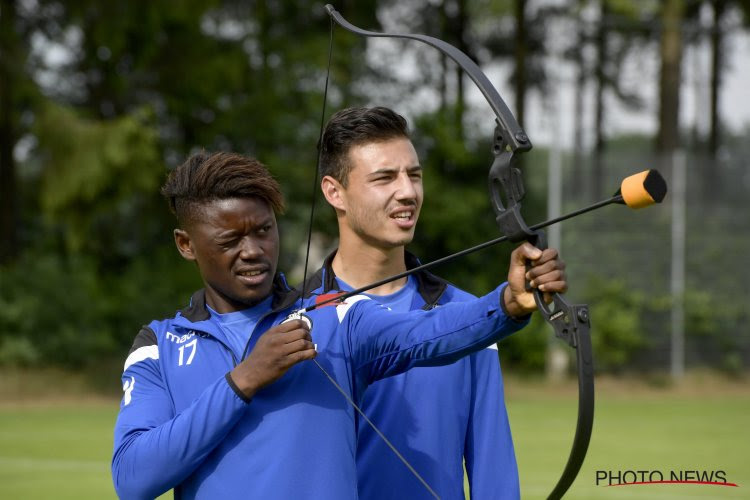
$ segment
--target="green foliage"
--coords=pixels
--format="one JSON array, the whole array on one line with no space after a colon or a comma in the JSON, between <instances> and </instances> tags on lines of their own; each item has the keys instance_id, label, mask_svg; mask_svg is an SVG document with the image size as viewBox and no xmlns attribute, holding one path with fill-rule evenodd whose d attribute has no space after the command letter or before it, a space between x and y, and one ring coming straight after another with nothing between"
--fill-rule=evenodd
<instances>
[{"instance_id":1,"label":"green foliage","mask_svg":"<svg viewBox=\"0 0 750 500\"><path fill-rule=\"evenodd\" d=\"M38 351L28 338L24 337L17 338L15 337L7 337L0 339L0 366L23 367L33 366L39 362L40 356Z\"/></svg>"},{"instance_id":2,"label":"green foliage","mask_svg":"<svg viewBox=\"0 0 750 500\"><path fill-rule=\"evenodd\" d=\"M541 373L545 368L547 348L552 336L550 327L539 314L534 314L528 326L504 340L499 345L500 358L504 369L510 368L512 373Z\"/></svg>"},{"instance_id":3,"label":"green foliage","mask_svg":"<svg viewBox=\"0 0 750 500\"><path fill-rule=\"evenodd\" d=\"M715 350L720 361L717 367L728 373L736 375L742 373L743 365L741 354L741 350L743 343L748 341L748 333L741 330L736 329L735 324L747 324L747 312L743 311L741 304L729 301L703 290L689 290L684 297L685 323L685 336L692 345L711 346L711 350ZM696 355L700 359L701 349Z\"/></svg>"},{"instance_id":4,"label":"green foliage","mask_svg":"<svg viewBox=\"0 0 750 500\"><path fill-rule=\"evenodd\" d=\"M175 250L166 245L143 259L138 259L117 274L101 274L95 258L78 255L67 257L45 252L28 252L13 265L0 269L3 277L0 293L0 365L32 365L37 362L81 369L108 358L123 359L140 326L155 318L168 316L187 304L190 292L200 286L196 270L186 263L182 264Z\"/></svg>"},{"instance_id":5,"label":"green foliage","mask_svg":"<svg viewBox=\"0 0 750 500\"><path fill-rule=\"evenodd\" d=\"M39 99L25 104L25 127L34 146L19 166L18 190L23 208L19 222L24 239L21 257L0 269L0 364L48 363L79 367L105 356L123 357L140 325L184 306L193 290L201 286L196 270L176 254L171 234L174 223L158 191L169 165L180 164L192 149L231 150L260 157L283 183L290 208L284 224L293 238L283 247L293 249L303 236L298 228L306 218L315 153L318 119L322 90L322 70L326 57L328 19L323 9L296 2L180 2L172 4L108 3L73 0L64 5L41 1L39 18L31 10L19 9L17 23L27 28L23 42L30 47L34 35L69 56L64 62L49 65L44 58L28 58L28 69L37 79ZM370 1L357 5L370 14L374 9ZM319 21L322 29L309 29Z\"/></svg>"},{"instance_id":6,"label":"green foliage","mask_svg":"<svg viewBox=\"0 0 750 500\"><path fill-rule=\"evenodd\" d=\"M609 9L613 13L621 15L627 18L637 19L640 15L640 17L652 16L658 9L658 2L655 0L642 0L638 2L633 2L630 0L605 0Z\"/></svg>"},{"instance_id":7,"label":"green foliage","mask_svg":"<svg viewBox=\"0 0 750 500\"><path fill-rule=\"evenodd\" d=\"M3 270L3 287L0 296L0 333L6 357L5 361L12 364L20 364L30 361L28 354L22 351L8 352L7 345L24 345L34 359L72 367L79 366L89 358L112 350L112 339L102 313L107 307L107 299L109 295L97 278L97 274L91 263L79 258L73 258L66 262L56 254L36 254L26 253L13 267Z\"/></svg>"},{"instance_id":8,"label":"green foliage","mask_svg":"<svg viewBox=\"0 0 750 500\"><path fill-rule=\"evenodd\" d=\"M613 279L607 280L597 277L591 277L586 284L585 291L591 314L591 334L594 354L596 372L616 372L624 370L631 366L635 355L642 349L648 346L646 324L643 318L655 307L654 303L649 303L642 291L629 287L621 280ZM573 358L574 352L553 335L552 330L539 314L534 314L531 323L524 329L503 342L501 346L501 359L506 360L517 370L524 372L540 372L544 370L549 342L560 343L569 357ZM571 369L575 368L575 360L571 359Z\"/></svg>"},{"instance_id":9,"label":"green foliage","mask_svg":"<svg viewBox=\"0 0 750 500\"><path fill-rule=\"evenodd\" d=\"M41 189L39 194L41 208L49 219L65 226L65 238L69 248L74 251L80 250L93 230L95 221L111 214L131 210L140 194L156 192L162 177L161 161L156 133L149 123L148 113L143 111L109 121L87 120L81 118L71 109L49 103L38 114L36 131L39 142L43 168Z\"/></svg>"},{"instance_id":10,"label":"green foliage","mask_svg":"<svg viewBox=\"0 0 750 500\"><path fill-rule=\"evenodd\" d=\"M281 182L289 207L283 220L282 270L298 266L306 238L329 37L329 21L321 5L293 0L273 2L221 1L144 2L41 1L10 10L17 31L7 30L19 62L3 66L14 89L12 130L8 142L23 140L15 189L19 200L20 258L0 268L0 364L58 363L74 367L100 356L122 356L140 324L180 308L200 283L194 268L180 260L171 243L172 219L157 191L168 170L196 149L232 150L260 158ZM453 89L455 72L432 57L418 57L417 76L403 81L392 68L404 59L403 46L391 53L393 64L372 65L366 51L368 41L336 29L327 113L355 104L409 106L416 91L433 82L441 109L416 116L411 126L425 171L425 202L416 238L410 248L427 262L499 235L487 197L486 176L493 159L487 138L471 127L469 107ZM598 370L624 370L638 361L640 351L664 350L670 304L665 273L669 266L669 211L662 208L636 214L610 209L564 223L562 247L568 266L573 301L590 301ZM742 367L748 313L738 305L745 280L704 262L742 262L749 249L741 216L727 219L724 207L688 206L688 220L703 223L688 241L687 341L699 362L717 353L728 372ZM507 60L513 47L514 1L467 1L465 21L450 4L409 5L369 0L340 6L342 13L355 24L378 30L377 14L404 10L400 27L467 44L466 50L480 62ZM435 272L473 293L482 295L504 278L512 245L505 243L439 267ZM550 333L537 317L527 329L504 342L500 352L517 370L541 370ZM736 207L747 198L743 182L717 182L723 176L740 178L748 142L745 135L725 139L729 154L726 166L706 167L704 190L718 197L731 193ZM641 136L608 140L608 156L601 158L605 186L617 186L620 173L616 164L653 165L653 158L645 155L652 138ZM523 212L529 223L543 219L548 155L539 147L525 157L522 166L527 192ZM533 9L530 49L535 55L526 66L530 86L543 83L547 27L556 14L553 7ZM619 19L652 18L658 2L606 1L608 8ZM575 175L567 176L566 209L580 207L590 174L580 156ZM314 228L332 241L337 230L330 211L319 199ZM47 46L62 54L61 62L45 58L38 48ZM622 55L634 46L624 43Z\"/></svg>"},{"instance_id":11,"label":"green foliage","mask_svg":"<svg viewBox=\"0 0 750 500\"><path fill-rule=\"evenodd\" d=\"M586 294L590 299L590 305L592 329L592 338L597 370L610 371L623 369L631 362L633 354L646 345L646 329L642 319L648 304L642 291L628 287L622 280L606 280L599 278L592 278L587 285L588 289Z\"/></svg>"}]
</instances>

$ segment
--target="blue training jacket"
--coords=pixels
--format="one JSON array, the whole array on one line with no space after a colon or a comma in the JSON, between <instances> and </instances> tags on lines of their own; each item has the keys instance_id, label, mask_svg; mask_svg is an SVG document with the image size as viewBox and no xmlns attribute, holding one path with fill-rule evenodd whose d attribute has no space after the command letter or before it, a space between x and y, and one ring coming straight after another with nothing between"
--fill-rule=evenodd
<instances>
[{"instance_id":1,"label":"blue training jacket","mask_svg":"<svg viewBox=\"0 0 750 500\"><path fill-rule=\"evenodd\" d=\"M356 435L354 410L312 361L296 364L285 375L247 400L232 384L228 374L239 361L210 319L202 290L193 295L190 306L169 319L152 322L140 331L127 358L122 378L124 395L115 428L112 473L117 495L127 499L153 498L174 487L176 498L338 499L349 500L358 497L355 458ZM503 285L482 298L470 302L450 304L430 311L397 314L360 295L341 304L323 307L308 313L313 322L312 336L318 351L317 360L352 398L358 401L368 384L414 367L450 363L513 333L523 325L505 315L500 304ZM271 309L258 323L244 352L250 352L262 333L285 319L301 302L280 274L276 279Z\"/></svg>"},{"instance_id":2,"label":"blue training jacket","mask_svg":"<svg viewBox=\"0 0 750 500\"><path fill-rule=\"evenodd\" d=\"M520 497L518 471L504 398L502 377L496 346L491 346L446 366L414 368L402 374L378 381L368 387L359 403L362 409L443 500L464 499L464 459L472 500L516 499ZM365 421L358 424L357 462L360 500L399 499L429 499L434 498ZM473 300L474 296L425 271L411 275L416 279L417 291L411 304L411 310L430 309L452 302ZM334 252L325 261L322 268L309 279L304 289L312 296L334 292L339 288L332 267ZM420 265L416 257L406 251L405 256L407 269Z\"/></svg>"}]
</instances>

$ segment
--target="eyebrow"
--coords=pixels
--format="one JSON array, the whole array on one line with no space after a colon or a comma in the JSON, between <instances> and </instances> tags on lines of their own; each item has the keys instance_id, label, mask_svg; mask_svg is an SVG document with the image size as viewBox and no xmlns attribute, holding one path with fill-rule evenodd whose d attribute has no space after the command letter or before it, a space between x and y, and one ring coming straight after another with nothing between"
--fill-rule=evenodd
<instances>
[{"instance_id":1,"label":"eyebrow","mask_svg":"<svg viewBox=\"0 0 750 500\"><path fill-rule=\"evenodd\" d=\"M236 229L228 229L218 233L214 235L214 238L219 238L234 237L243 234L243 232ZM258 224L253 224L253 228L256 228L274 224L274 219L270 217L260 221Z\"/></svg>"},{"instance_id":2,"label":"eyebrow","mask_svg":"<svg viewBox=\"0 0 750 500\"><path fill-rule=\"evenodd\" d=\"M381 174L391 174L401 169L398 167L385 167L380 169L379 169L369 173L368 176L375 176ZM412 173L423 170L423 167L420 165L411 166L406 168L408 173Z\"/></svg>"},{"instance_id":3,"label":"eyebrow","mask_svg":"<svg viewBox=\"0 0 750 500\"><path fill-rule=\"evenodd\" d=\"M240 232L236 230L232 229L231 230L227 230L219 232L214 235L215 238L224 238L233 237L237 236Z\"/></svg>"}]
</instances>

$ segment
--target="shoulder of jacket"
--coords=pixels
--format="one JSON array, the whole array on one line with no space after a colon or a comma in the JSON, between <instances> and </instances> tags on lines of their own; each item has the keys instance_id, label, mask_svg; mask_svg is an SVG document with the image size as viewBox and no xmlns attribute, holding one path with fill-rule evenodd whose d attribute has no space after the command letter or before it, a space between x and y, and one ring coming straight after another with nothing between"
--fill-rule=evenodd
<instances>
[{"instance_id":1,"label":"shoulder of jacket","mask_svg":"<svg viewBox=\"0 0 750 500\"><path fill-rule=\"evenodd\" d=\"M473 294L468 292L446 281L447 286L445 296L445 302L456 301L463 301L472 300L478 298Z\"/></svg>"},{"instance_id":2,"label":"shoulder of jacket","mask_svg":"<svg viewBox=\"0 0 750 500\"><path fill-rule=\"evenodd\" d=\"M140 348L145 347L153 346L158 344L157 337L155 332L150 325L144 325L139 331L135 338L130 350L128 354L132 354L132 353Z\"/></svg>"}]
</instances>

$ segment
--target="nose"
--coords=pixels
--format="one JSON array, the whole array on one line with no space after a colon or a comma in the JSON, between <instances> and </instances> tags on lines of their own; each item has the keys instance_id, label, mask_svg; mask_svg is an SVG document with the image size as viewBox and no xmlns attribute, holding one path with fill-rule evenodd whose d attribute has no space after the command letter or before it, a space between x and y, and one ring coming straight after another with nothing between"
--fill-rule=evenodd
<instances>
[{"instance_id":1,"label":"nose","mask_svg":"<svg viewBox=\"0 0 750 500\"><path fill-rule=\"evenodd\" d=\"M401 172L398 177L397 182L397 189L395 194L395 198L400 201L416 201L418 195L417 190L416 181L406 172Z\"/></svg>"},{"instance_id":2,"label":"nose","mask_svg":"<svg viewBox=\"0 0 750 500\"><path fill-rule=\"evenodd\" d=\"M262 246L254 239L248 236L244 236L241 241L240 254L240 258L246 260L252 260L262 256L264 252Z\"/></svg>"}]
</instances>

